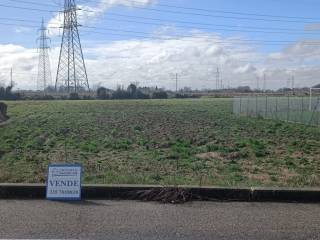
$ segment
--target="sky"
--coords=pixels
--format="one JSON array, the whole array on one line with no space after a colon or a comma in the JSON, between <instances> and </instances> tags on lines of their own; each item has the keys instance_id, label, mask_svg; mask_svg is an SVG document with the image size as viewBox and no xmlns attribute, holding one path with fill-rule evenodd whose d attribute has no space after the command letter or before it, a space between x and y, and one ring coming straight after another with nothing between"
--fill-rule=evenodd
<instances>
[{"instance_id":1,"label":"sky","mask_svg":"<svg viewBox=\"0 0 320 240\"><path fill-rule=\"evenodd\" d=\"M216 71L218 67L224 87L249 86L253 88L264 88L275 89L285 87L310 87L319 83L320 63L320 45L319 36L320 30L319 1L309 0L173 0L78 0L79 30L90 84L92 88L103 86L114 89L118 86L138 82L140 86L156 86L175 90L175 74L178 74L178 88L189 87L196 89L215 88ZM50 61L52 74L51 84L55 83L61 39L62 8L63 0L1 0L0 7L0 84L8 84L10 77L10 69L13 68L13 78L16 89L37 89L37 78L39 53L37 49L40 24L43 17L51 39ZM264 85L264 75L266 80Z\"/></svg>"}]
</instances>

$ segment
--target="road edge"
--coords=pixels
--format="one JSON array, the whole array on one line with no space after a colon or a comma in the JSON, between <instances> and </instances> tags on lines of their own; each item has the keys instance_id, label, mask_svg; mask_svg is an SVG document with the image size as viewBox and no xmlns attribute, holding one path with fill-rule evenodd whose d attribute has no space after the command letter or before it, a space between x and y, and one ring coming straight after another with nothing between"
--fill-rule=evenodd
<instances>
[{"instance_id":1,"label":"road edge","mask_svg":"<svg viewBox=\"0 0 320 240\"><path fill-rule=\"evenodd\" d=\"M232 201L255 202L286 202L309 203L320 203L320 188L312 189L269 188L258 188L254 187L250 188L238 188L216 187L178 186L181 188L189 190L194 197L194 200L211 201ZM139 191L164 188L163 186L151 185L93 185L83 185L82 192L82 199L87 200L137 200L128 193ZM20 199L45 199L46 188L45 184L0 184L0 199L11 199L15 200ZM173 188L177 186L169 186Z\"/></svg>"}]
</instances>

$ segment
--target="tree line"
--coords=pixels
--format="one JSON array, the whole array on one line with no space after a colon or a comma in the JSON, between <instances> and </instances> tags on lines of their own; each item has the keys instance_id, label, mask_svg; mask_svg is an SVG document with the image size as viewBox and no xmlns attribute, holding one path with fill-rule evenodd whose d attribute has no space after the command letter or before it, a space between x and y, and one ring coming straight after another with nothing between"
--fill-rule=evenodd
<instances>
[{"instance_id":1,"label":"tree line","mask_svg":"<svg viewBox=\"0 0 320 240\"><path fill-rule=\"evenodd\" d=\"M4 87L0 87L0 100L92 100L96 99L101 100L114 100L137 99L159 99L178 98L195 98L198 96L181 92L175 93L154 87L156 88L143 87L139 87L135 84L131 83L127 88L119 87L115 90L111 90L104 87L99 87L95 92L95 94L83 90L79 93L73 92L69 93L64 89L60 89L56 92L51 88L46 89L46 91L42 92L31 92L16 93L12 91L13 86Z\"/></svg>"},{"instance_id":2,"label":"tree line","mask_svg":"<svg viewBox=\"0 0 320 240\"><path fill-rule=\"evenodd\" d=\"M152 93L148 93L144 92L142 88L138 88L135 84L130 84L126 89L119 87L118 87L116 91L111 91L103 87L99 87L97 90L97 98L101 100L114 99L163 99L167 99L169 96L167 92L163 90L161 90L155 89Z\"/></svg>"},{"instance_id":3,"label":"tree line","mask_svg":"<svg viewBox=\"0 0 320 240\"><path fill-rule=\"evenodd\" d=\"M13 86L6 86L8 87L1 86L0 89L0 100L19 100L20 98L20 94L16 93L12 93L14 92L12 90Z\"/></svg>"}]
</instances>

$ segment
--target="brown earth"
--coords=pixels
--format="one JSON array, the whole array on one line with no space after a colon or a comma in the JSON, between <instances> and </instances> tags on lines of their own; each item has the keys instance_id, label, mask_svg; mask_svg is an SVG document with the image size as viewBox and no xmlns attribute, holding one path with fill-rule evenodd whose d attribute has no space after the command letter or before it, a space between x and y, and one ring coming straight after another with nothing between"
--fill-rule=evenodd
<instances>
[{"instance_id":1,"label":"brown earth","mask_svg":"<svg viewBox=\"0 0 320 240\"><path fill-rule=\"evenodd\" d=\"M225 159L223 158L221 153L215 152L209 152L205 153L197 154L196 157L204 160L208 160L213 159L221 160Z\"/></svg>"}]
</instances>

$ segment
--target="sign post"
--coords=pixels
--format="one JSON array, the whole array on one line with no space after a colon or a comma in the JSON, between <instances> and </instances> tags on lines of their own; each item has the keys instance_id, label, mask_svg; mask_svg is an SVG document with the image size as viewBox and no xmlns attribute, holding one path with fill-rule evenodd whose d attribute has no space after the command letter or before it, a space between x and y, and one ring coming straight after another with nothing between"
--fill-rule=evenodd
<instances>
[{"instance_id":1,"label":"sign post","mask_svg":"<svg viewBox=\"0 0 320 240\"><path fill-rule=\"evenodd\" d=\"M82 169L81 165L77 164L50 164L48 168L48 174L46 188L46 197L48 200L69 201L81 201L81 179Z\"/></svg>"}]
</instances>

